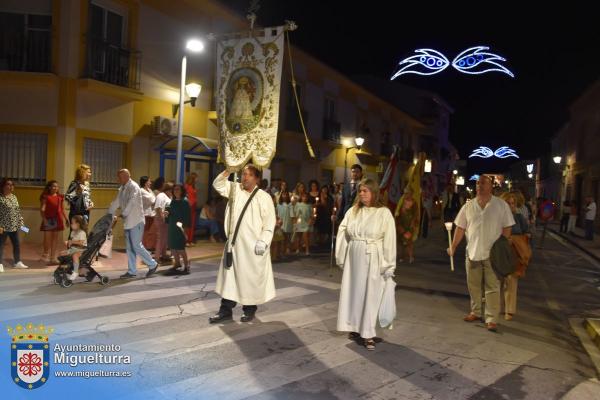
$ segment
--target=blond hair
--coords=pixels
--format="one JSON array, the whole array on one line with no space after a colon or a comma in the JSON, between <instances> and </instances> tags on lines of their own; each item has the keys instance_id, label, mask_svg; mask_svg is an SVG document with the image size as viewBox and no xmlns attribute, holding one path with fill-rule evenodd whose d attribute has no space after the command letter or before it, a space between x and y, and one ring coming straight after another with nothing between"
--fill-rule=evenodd
<instances>
[{"instance_id":1,"label":"blond hair","mask_svg":"<svg viewBox=\"0 0 600 400\"><path fill-rule=\"evenodd\" d=\"M515 193L513 192L503 192L500 196L500 198L507 202L507 204L510 199L513 199L515 203L515 206L518 207L517 203L518 203L517 197Z\"/></svg>"},{"instance_id":2,"label":"blond hair","mask_svg":"<svg viewBox=\"0 0 600 400\"><path fill-rule=\"evenodd\" d=\"M380 195L379 186L373 179L367 178L359 182L357 191L360 191L361 187L365 187L372 194L372 198L371 203L368 207L377 207L375 208L385 207ZM357 193L354 203L353 208L354 212L358 212L360 208L364 207L365 205L361 203L361 202Z\"/></svg>"},{"instance_id":3,"label":"blond hair","mask_svg":"<svg viewBox=\"0 0 600 400\"><path fill-rule=\"evenodd\" d=\"M80 182L86 182L85 177L86 179L86 174L91 168L89 165L85 164L80 164L77 169L75 173L75 181Z\"/></svg>"},{"instance_id":4,"label":"blond hair","mask_svg":"<svg viewBox=\"0 0 600 400\"><path fill-rule=\"evenodd\" d=\"M521 191L517 190L513 190L515 191L510 192L514 195L515 201L517 208L519 208L523 207L525 203L525 199L524 196Z\"/></svg>"}]
</instances>

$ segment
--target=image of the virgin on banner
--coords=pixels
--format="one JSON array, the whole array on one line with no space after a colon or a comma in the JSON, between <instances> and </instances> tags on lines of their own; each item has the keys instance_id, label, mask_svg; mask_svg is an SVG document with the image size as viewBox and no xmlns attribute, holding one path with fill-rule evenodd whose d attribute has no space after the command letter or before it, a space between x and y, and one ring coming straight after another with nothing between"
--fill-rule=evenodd
<instances>
[{"instance_id":1,"label":"image of the virgin on banner","mask_svg":"<svg viewBox=\"0 0 600 400\"><path fill-rule=\"evenodd\" d=\"M278 125L281 75L284 50L284 26L228 35L217 39L217 114L220 137L219 158L229 169L238 170L249 161L260 167L267 168L275 155Z\"/></svg>"}]
</instances>

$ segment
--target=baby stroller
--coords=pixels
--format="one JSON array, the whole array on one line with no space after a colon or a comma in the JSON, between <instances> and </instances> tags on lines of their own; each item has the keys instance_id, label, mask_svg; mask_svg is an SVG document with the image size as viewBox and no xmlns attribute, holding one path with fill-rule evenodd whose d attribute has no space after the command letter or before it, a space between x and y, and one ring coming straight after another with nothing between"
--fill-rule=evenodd
<instances>
[{"instance_id":1,"label":"baby stroller","mask_svg":"<svg viewBox=\"0 0 600 400\"><path fill-rule=\"evenodd\" d=\"M98 259L100 249L102 245L106 240L112 229L113 222L112 215L108 214L101 218L96 222L88 236L86 249L81 253L79 271L80 275L84 272L87 282L91 282L97 276L100 280L100 284L105 285L109 283L109 277L100 275L91 265L94 259ZM60 264L54 272L54 283L59 285L64 288L70 287L73 283L68 277L73 271L72 255L58 256L58 259Z\"/></svg>"}]
</instances>

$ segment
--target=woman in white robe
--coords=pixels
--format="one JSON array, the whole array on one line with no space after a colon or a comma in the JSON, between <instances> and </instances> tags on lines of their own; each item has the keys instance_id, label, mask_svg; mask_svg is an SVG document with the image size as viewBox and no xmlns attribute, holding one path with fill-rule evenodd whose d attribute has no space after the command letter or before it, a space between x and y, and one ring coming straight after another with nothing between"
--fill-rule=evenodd
<instances>
[{"instance_id":1,"label":"woman in white robe","mask_svg":"<svg viewBox=\"0 0 600 400\"><path fill-rule=\"evenodd\" d=\"M372 351L375 347L374 339L380 305L382 300L386 279L392 279L396 265L396 235L395 222L391 211L380 201L378 185L372 179L365 179L359 183L357 199L353 207L347 211L339 227L336 244L336 261L338 266L343 269L338 315L337 330L350 332L350 339L356 340L359 336L363 338L365 346Z\"/></svg>"}]
</instances>

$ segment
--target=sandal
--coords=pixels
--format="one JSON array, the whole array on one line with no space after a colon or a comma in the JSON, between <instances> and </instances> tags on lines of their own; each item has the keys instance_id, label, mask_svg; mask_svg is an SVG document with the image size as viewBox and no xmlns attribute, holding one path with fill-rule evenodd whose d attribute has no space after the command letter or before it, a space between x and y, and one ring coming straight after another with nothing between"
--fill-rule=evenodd
<instances>
[{"instance_id":1,"label":"sandal","mask_svg":"<svg viewBox=\"0 0 600 400\"><path fill-rule=\"evenodd\" d=\"M356 341L357 340L360 338L360 334L356 332L350 332L348 335L348 339Z\"/></svg>"},{"instance_id":2,"label":"sandal","mask_svg":"<svg viewBox=\"0 0 600 400\"><path fill-rule=\"evenodd\" d=\"M364 340L364 344L366 348L366 349L370 351L375 350L375 343L373 339L366 339Z\"/></svg>"}]
</instances>

